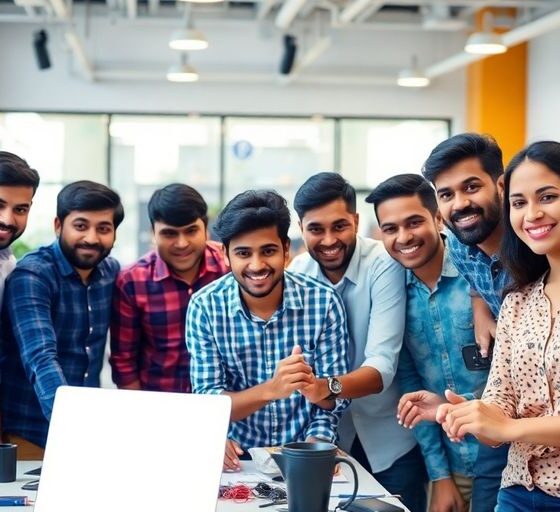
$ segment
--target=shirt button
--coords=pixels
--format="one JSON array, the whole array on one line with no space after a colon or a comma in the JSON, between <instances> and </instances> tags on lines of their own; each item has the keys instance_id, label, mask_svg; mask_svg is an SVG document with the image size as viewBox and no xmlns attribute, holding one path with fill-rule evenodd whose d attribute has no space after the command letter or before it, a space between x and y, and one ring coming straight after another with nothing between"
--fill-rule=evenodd
<instances>
[{"instance_id":1,"label":"shirt button","mask_svg":"<svg viewBox=\"0 0 560 512\"><path fill-rule=\"evenodd\" d=\"M89 330L89 334L92 334L93 330L93 327L90 327Z\"/></svg>"},{"instance_id":2,"label":"shirt button","mask_svg":"<svg viewBox=\"0 0 560 512\"><path fill-rule=\"evenodd\" d=\"M193 290L189 288L188 290L188 294L191 295L192 295L193 291Z\"/></svg>"},{"instance_id":3,"label":"shirt button","mask_svg":"<svg viewBox=\"0 0 560 512\"><path fill-rule=\"evenodd\" d=\"M90 346L86 346L85 348L86 352L87 353L89 354L91 349Z\"/></svg>"},{"instance_id":4,"label":"shirt button","mask_svg":"<svg viewBox=\"0 0 560 512\"><path fill-rule=\"evenodd\" d=\"M88 311L91 312L92 310L92 309L91 305L88 305Z\"/></svg>"},{"instance_id":5,"label":"shirt button","mask_svg":"<svg viewBox=\"0 0 560 512\"><path fill-rule=\"evenodd\" d=\"M84 380L88 378L89 374L87 371L84 375Z\"/></svg>"}]
</instances>

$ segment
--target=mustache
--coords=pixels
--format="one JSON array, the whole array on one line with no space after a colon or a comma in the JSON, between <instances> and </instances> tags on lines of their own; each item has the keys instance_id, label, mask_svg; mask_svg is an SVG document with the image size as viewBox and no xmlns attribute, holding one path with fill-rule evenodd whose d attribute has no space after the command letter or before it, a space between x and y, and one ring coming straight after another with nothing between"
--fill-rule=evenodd
<instances>
[{"instance_id":1,"label":"mustache","mask_svg":"<svg viewBox=\"0 0 560 512\"><path fill-rule=\"evenodd\" d=\"M482 216L484 215L484 211L481 207L477 207L469 206L461 210L455 212L450 216L450 220L453 222L457 222L461 216L462 217L468 215L478 214Z\"/></svg>"},{"instance_id":2,"label":"mustache","mask_svg":"<svg viewBox=\"0 0 560 512\"><path fill-rule=\"evenodd\" d=\"M0 228L6 230L10 231L15 234L17 231L17 227L15 226L6 224L2 222L0 222Z\"/></svg>"},{"instance_id":3,"label":"mustache","mask_svg":"<svg viewBox=\"0 0 560 512\"><path fill-rule=\"evenodd\" d=\"M75 246L75 249L81 249L94 250L100 253L104 252L104 247L100 244L94 244L80 243Z\"/></svg>"}]
</instances>

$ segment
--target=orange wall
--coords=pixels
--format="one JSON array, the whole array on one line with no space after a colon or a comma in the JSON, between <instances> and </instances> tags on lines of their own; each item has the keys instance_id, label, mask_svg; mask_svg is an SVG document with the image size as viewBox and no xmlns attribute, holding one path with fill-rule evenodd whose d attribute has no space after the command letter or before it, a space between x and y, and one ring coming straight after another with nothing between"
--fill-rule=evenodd
<instances>
[{"instance_id":1,"label":"orange wall","mask_svg":"<svg viewBox=\"0 0 560 512\"><path fill-rule=\"evenodd\" d=\"M504 164L508 163L512 156L526 144L527 63L527 44L524 43L508 49L506 53L485 58L470 65L467 72L467 130L490 134L495 137L502 149L504 157ZM478 24L480 28L483 13L479 13Z\"/></svg>"}]
</instances>

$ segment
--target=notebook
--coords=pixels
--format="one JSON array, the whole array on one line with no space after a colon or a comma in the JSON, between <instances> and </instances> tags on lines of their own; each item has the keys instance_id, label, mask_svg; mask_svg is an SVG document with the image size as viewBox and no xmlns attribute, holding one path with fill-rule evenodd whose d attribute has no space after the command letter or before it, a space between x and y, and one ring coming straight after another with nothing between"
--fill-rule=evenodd
<instances>
[{"instance_id":1,"label":"notebook","mask_svg":"<svg viewBox=\"0 0 560 512\"><path fill-rule=\"evenodd\" d=\"M48 436L35 508L36 512L151 512L182 511L215 512L231 406L229 396L217 396L121 390L63 386L57 390Z\"/></svg>"}]
</instances>

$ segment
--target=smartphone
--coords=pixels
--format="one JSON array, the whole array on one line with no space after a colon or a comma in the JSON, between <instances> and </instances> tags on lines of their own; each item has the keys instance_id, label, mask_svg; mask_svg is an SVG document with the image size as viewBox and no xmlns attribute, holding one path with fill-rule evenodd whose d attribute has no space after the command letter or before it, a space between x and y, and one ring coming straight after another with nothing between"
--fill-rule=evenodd
<instances>
[{"instance_id":1,"label":"smartphone","mask_svg":"<svg viewBox=\"0 0 560 512\"><path fill-rule=\"evenodd\" d=\"M404 509L395 505L391 504L375 498L362 498L354 500L347 508L343 509L348 512L404 512Z\"/></svg>"},{"instance_id":2,"label":"smartphone","mask_svg":"<svg viewBox=\"0 0 560 512\"><path fill-rule=\"evenodd\" d=\"M478 345L474 344L472 345L467 345L462 348L462 354L465 365L468 370L472 371L476 371L489 370L491 365L491 355L485 358L481 357L480 351Z\"/></svg>"}]
</instances>

